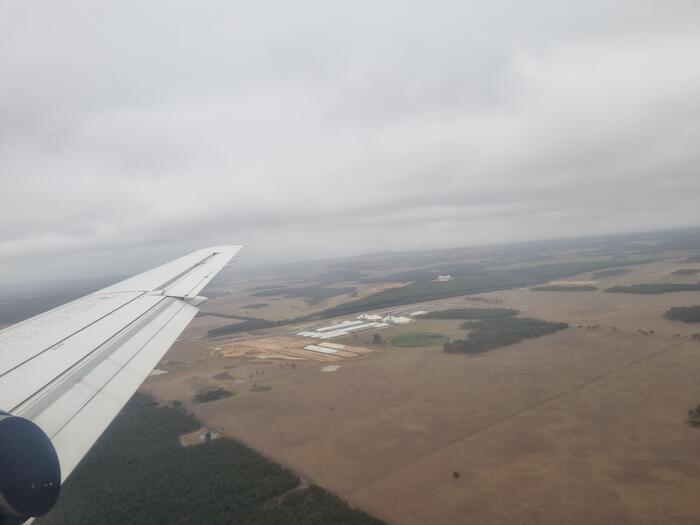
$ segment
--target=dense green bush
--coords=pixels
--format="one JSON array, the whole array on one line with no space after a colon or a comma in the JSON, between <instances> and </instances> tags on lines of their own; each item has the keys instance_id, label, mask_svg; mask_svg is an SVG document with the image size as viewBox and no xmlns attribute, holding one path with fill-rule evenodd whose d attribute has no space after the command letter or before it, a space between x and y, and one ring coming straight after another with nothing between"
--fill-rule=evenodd
<instances>
[{"instance_id":1,"label":"dense green bush","mask_svg":"<svg viewBox=\"0 0 700 525\"><path fill-rule=\"evenodd\" d=\"M686 291L700 291L700 283L693 284L691 283L686 284L682 283L650 283L648 284L637 284L625 286L614 286L605 290L605 292L612 293L646 294L656 294L677 292Z\"/></svg>"},{"instance_id":2,"label":"dense green bush","mask_svg":"<svg viewBox=\"0 0 700 525\"><path fill-rule=\"evenodd\" d=\"M354 292L356 288L352 287L335 288L315 285L310 286L298 287L286 287L267 289L250 294L255 297L268 297L282 295L292 298L303 298L317 300L323 300L332 297L346 294Z\"/></svg>"},{"instance_id":3,"label":"dense green bush","mask_svg":"<svg viewBox=\"0 0 700 525\"><path fill-rule=\"evenodd\" d=\"M563 292L576 291L596 291L598 287L587 285L546 285L544 286L536 286L531 288L531 291Z\"/></svg>"},{"instance_id":4,"label":"dense green bush","mask_svg":"<svg viewBox=\"0 0 700 525\"><path fill-rule=\"evenodd\" d=\"M467 336L466 340L456 340L445 344L443 348L446 353L479 353L491 349L509 345L519 342L525 339L534 338L553 333L559 330L568 328L568 324L551 322L530 318L523 318L508 317L497 319L487 319L480 321L469 321L461 324L462 328L472 330Z\"/></svg>"},{"instance_id":5,"label":"dense green bush","mask_svg":"<svg viewBox=\"0 0 700 525\"><path fill-rule=\"evenodd\" d=\"M193 401L197 403L203 403L210 402L222 399L233 396L234 393L225 389L221 387L216 388L208 389L198 393L193 397Z\"/></svg>"},{"instance_id":6,"label":"dense green bush","mask_svg":"<svg viewBox=\"0 0 700 525\"><path fill-rule=\"evenodd\" d=\"M218 337L232 334L285 325L290 322L288 320L276 321L272 321L264 319L250 319L245 321L231 324L209 330L207 335L210 337Z\"/></svg>"},{"instance_id":7,"label":"dense green bush","mask_svg":"<svg viewBox=\"0 0 700 525\"><path fill-rule=\"evenodd\" d=\"M394 335L388 342L394 347L409 348L424 347L439 346L449 340L445 335L423 332L412 332Z\"/></svg>"},{"instance_id":8,"label":"dense green bush","mask_svg":"<svg viewBox=\"0 0 700 525\"><path fill-rule=\"evenodd\" d=\"M689 410L688 415L688 425L695 427L700 427L700 404L694 409Z\"/></svg>"},{"instance_id":9,"label":"dense green bush","mask_svg":"<svg viewBox=\"0 0 700 525\"><path fill-rule=\"evenodd\" d=\"M599 279L603 278L619 276L624 275L631 272L632 270L628 268L613 268L604 270L593 273L591 276L594 279Z\"/></svg>"},{"instance_id":10,"label":"dense green bush","mask_svg":"<svg viewBox=\"0 0 700 525\"><path fill-rule=\"evenodd\" d=\"M514 309L498 308L455 308L453 309L432 311L421 315L419 319L459 319L463 320L472 319L487 319L517 316L519 311Z\"/></svg>"},{"instance_id":11,"label":"dense green bush","mask_svg":"<svg viewBox=\"0 0 700 525\"><path fill-rule=\"evenodd\" d=\"M700 322L700 304L695 306L681 307L673 307L666 312L664 316L666 319L681 321L687 323L695 323Z\"/></svg>"}]
</instances>

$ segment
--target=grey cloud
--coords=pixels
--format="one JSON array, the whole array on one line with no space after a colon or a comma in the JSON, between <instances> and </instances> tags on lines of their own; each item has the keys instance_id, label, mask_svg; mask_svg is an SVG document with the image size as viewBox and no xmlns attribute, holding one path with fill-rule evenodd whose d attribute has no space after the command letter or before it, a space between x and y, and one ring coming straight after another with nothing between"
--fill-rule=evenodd
<instances>
[{"instance_id":1,"label":"grey cloud","mask_svg":"<svg viewBox=\"0 0 700 525\"><path fill-rule=\"evenodd\" d=\"M128 272L202 243L239 242L254 244L246 256L250 262L345 255L371 250L449 246L693 224L697 222L700 64L700 5L693 1L550 2L355 2L343 6L327 2L108 2L28 0L0 4L0 268L4 280L26 279L58 258L64 262L50 271L64 275Z\"/></svg>"}]
</instances>

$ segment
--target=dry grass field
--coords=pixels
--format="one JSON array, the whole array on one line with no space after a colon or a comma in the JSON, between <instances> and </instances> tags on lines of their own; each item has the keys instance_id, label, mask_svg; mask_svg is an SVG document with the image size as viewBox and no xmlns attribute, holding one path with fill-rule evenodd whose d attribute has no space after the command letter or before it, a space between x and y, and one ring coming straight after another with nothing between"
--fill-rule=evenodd
<instances>
[{"instance_id":1,"label":"dry grass field","mask_svg":"<svg viewBox=\"0 0 700 525\"><path fill-rule=\"evenodd\" d=\"M444 354L440 348L395 348L378 345L368 358L341 361L336 372L322 373L323 363L307 360L289 361L212 356L207 340L179 342L165 359L183 364L146 381L144 388L164 400L180 399L203 422L239 439L388 523L431 524L699 524L700 516L700 430L686 425L687 410L700 402L700 343L686 337L700 327L662 319L667 308L700 303L700 292L686 292L656 295L609 294L602 291L607 286L648 282L696 282L692 276L669 275L676 269L692 266L677 259L644 265L627 274L598 280L596 292L539 292L512 290L481 295L500 307L520 309L522 315L571 324L568 330L474 356ZM384 339L403 331L427 331L460 338L459 321L429 320L379 331ZM188 401L198 388L221 386L237 392L232 398L197 405ZM369 347L372 333L333 342ZM193 326L188 332L189 337L200 337L205 326ZM270 386L269 392L250 391L253 384ZM469 306L470 298L448 300ZM589 273L568 280L589 281ZM272 335L290 333L278 328Z\"/></svg>"}]
</instances>

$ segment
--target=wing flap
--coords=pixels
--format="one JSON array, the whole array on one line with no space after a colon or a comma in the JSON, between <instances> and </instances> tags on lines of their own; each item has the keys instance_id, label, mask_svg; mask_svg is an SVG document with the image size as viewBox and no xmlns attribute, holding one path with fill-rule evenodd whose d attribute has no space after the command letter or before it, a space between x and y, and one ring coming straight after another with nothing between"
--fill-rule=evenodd
<instances>
[{"instance_id":1,"label":"wing flap","mask_svg":"<svg viewBox=\"0 0 700 525\"><path fill-rule=\"evenodd\" d=\"M14 413L19 405L49 384L53 382L80 363L89 358L109 341L115 338L147 313L165 300L162 296L143 295L130 301L119 309L89 325L82 330L26 360L17 370L0 376L0 391L2 395L3 409Z\"/></svg>"},{"instance_id":2,"label":"wing flap","mask_svg":"<svg viewBox=\"0 0 700 525\"><path fill-rule=\"evenodd\" d=\"M92 294L0 331L0 376L6 375L9 371L51 348L63 342L97 322L114 313L143 294L136 292L129 293Z\"/></svg>"},{"instance_id":3,"label":"wing flap","mask_svg":"<svg viewBox=\"0 0 700 525\"><path fill-rule=\"evenodd\" d=\"M164 288L162 292L166 295L177 297L195 297L206 285L229 261L231 257L228 253L216 253L207 258L206 260L200 263L180 279Z\"/></svg>"},{"instance_id":4,"label":"wing flap","mask_svg":"<svg viewBox=\"0 0 700 525\"><path fill-rule=\"evenodd\" d=\"M57 419L72 411L73 415L51 436L53 444L58 454L61 465L62 481L68 476L160 360L198 311L195 307L176 301L178 309L175 313L169 309L167 313L170 317L153 324L153 333L146 343L139 348L135 345L125 349L115 360L117 364L124 360L124 365L114 374L110 376L113 370L96 370L82 379L80 384L89 391L94 392L87 403L83 403L85 396L73 394L72 390L64 405L49 405L36 420L39 425L51 420L54 425Z\"/></svg>"}]
</instances>

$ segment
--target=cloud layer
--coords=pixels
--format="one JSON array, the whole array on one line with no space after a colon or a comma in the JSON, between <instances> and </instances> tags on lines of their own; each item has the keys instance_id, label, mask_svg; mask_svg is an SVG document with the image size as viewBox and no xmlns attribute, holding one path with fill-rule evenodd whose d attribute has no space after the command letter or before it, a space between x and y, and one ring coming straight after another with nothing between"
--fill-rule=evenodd
<instances>
[{"instance_id":1,"label":"cloud layer","mask_svg":"<svg viewBox=\"0 0 700 525\"><path fill-rule=\"evenodd\" d=\"M246 256L249 263L350 254L380 249L412 249L698 224L700 197L700 32L700 5L694 1L488 2L351 2L246 2L159 0L109 2L28 0L0 4L0 281L24 279L50 264L49 275L73 276L136 270L140 266L206 243L237 242L252 244Z\"/></svg>"}]
</instances>

